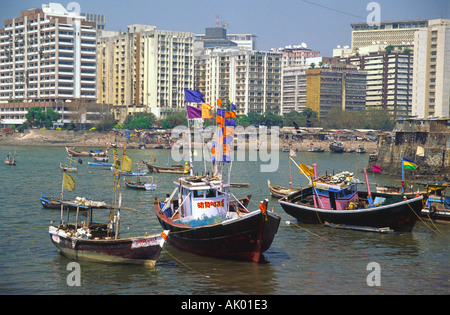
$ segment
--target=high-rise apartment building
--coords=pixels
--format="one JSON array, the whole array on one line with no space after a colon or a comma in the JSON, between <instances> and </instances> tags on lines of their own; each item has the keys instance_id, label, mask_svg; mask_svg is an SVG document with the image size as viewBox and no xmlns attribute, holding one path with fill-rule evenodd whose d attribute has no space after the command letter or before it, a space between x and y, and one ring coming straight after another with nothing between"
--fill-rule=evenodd
<instances>
[{"instance_id":1,"label":"high-rise apartment building","mask_svg":"<svg viewBox=\"0 0 450 315\"><path fill-rule=\"evenodd\" d=\"M200 55L196 56L196 84L195 89L200 90L205 97L205 101L211 104L215 104L216 100L220 99L224 102L228 101L237 105L237 114L247 114L252 111L262 114L267 111L280 114L281 99L281 68L282 54L274 52L256 51L241 49L224 48L222 49L212 49L206 50Z\"/></svg>"},{"instance_id":2,"label":"high-rise apartment building","mask_svg":"<svg viewBox=\"0 0 450 315\"><path fill-rule=\"evenodd\" d=\"M98 72L98 102L115 105L116 119L123 120L127 114L137 111L149 111L160 117L172 112L178 111L185 107L184 96L184 88L193 88L194 82L194 62L193 47L194 35L191 33L171 31L157 30L155 26L143 25L129 25L126 33L108 32L98 40L97 52Z\"/></svg>"},{"instance_id":3,"label":"high-rise apartment building","mask_svg":"<svg viewBox=\"0 0 450 315\"><path fill-rule=\"evenodd\" d=\"M361 111L365 109L366 95L366 72L362 70L357 70L356 66L340 64L331 64L329 68L316 68L306 70L307 85L306 100L306 107L311 109L317 112L319 118L326 118L328 111L335 107L339 106L343 110Z\"/></svg>"},{"instance_id":4,"label":"high-rise apartment building","mask_svg":"<svg viewBox=\"0 0 450 315\"><path fill-rule=\"evenodd\" d=\"M429 21L427 27L416 32L414 42L414 66L413 75L414 79L413 90L413 104L412 115L422 118L435 117L450 117L450 19L436 19Z\"/></svg>"},{"instance_id":5,"label":"high-rise apartment building","mask_svg":"<svg viewBox=\"0 0 450 315\"><path fill-rule=\"evenodd\" d=\"M395 119L411 115L412 101L413 61L413 57L412 53L406 53L399 51L387 53L378 51L364 56L360 55L346 58L340 58L341 62L356 65L358 68L367 72L366 98L366 104L367 108L374 108L388 111Z\"/></svg>"},{"instance_id":6,"label":"high-rise apartment building","mask_svg":"<svg viewBox=\"0 0 450 315\"><path fill-rule=\"evenodd\" d=\"M31 9L20 13L19 17L4 21L4 28L0 29L0 96L2 124L20 124L24 122L27 111L30 106L38 106L39 102L46 104L54 104L76 99L82 99L86 101L95 101L96 97L96 31L95 22L87 22L84 17L73 13L69 14L60 4L51 3L40 9Z\"/></svg>"}]
</instances>

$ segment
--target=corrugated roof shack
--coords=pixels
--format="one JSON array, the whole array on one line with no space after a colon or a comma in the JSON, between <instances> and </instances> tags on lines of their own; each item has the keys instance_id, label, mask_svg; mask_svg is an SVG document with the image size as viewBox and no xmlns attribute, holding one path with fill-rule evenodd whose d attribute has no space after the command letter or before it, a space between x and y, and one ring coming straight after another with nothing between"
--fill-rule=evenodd
<instances>
[{"instance_id":1,"label":"corrugated roof shack","mask_svg":"<svg viewBox=\"0 0 450 315\"><path fill-rule=\"evenodd\" d=\"M425 119L410 118L406 119L401 119L396 121L396 127L393 132L380 135L377 150L377 155L370 158L369 164L380 165L384 174L401 175L402 167L402 158L406 158L415 161L419 166L418 170L408 171L405 177L407 179L427 177L434 180L450 180L450 118L437 118Z\"/></svg>"}]
</instances>

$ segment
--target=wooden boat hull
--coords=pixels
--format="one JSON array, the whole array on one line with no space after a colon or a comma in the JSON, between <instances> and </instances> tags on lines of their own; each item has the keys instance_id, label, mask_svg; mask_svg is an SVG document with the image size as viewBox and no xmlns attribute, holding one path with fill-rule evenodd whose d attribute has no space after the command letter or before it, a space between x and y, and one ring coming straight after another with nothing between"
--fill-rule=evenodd
<instances>
[{"instance_id":1,"label":"wooden boat hull","mask_svg":"<svg viewBox=\"0 0 450 315\"><path fill-rule=\"evenodd\" d=\"M148 266L154 266L160 255L163 246L165 242L164 236L160 234L132 238L118 239L101 239L97 240L93 239L79 239L69 236L64 230L60 230L54 226L50 226L49 229L50 238L52 242L64 256L74 259L82 259L114 263L140 264L144 264ZM165 231L166 235L169 232Z\"/></svg>"},{"instance_id":2,"label":"wooden boat hull","mask_svg":"<svg viewBox=\"0 0 450 315\"><path fill-rule=\"evenodd\" d=\"M183 174L184 172L184 167L161 167L146 163L147 167L150 172L157 173L166 173L179 174Z\"/></svg>"},{"instance_id":3,"label":"wooden boat hull","mask_svg":"<svg viewBox=\"0 0 450 315\"><path fill-rule=\"evenodd\" d=\"M15 160L11 160L5 159L4 162L4 164L12 166L15 166L16 165L16 161Z\"/></svg>"},{"instance_id":4,"label":"wooden boat hull","mask_svg":"<svg viewBox=\"0 0 450 315\"><path fill-rule=\"evenodd\" d=\"M280 199L279 202L284 211L298 220L304 223L317 224L323 224L326 222L336 224L341 224L357 226L365 226L381 228L388 227L397 232L411 232L418 218L423 207L423 196L383 206L371 207L363 209L349 210L329 210L292 202L295 198L300 196L302 191L300 191ZM306 193L312 188L306 188L302 192ZM358 192L360 194L365 192Z\"/></svg>"},{"instance_id":5,"label":"wooden boat hull","mask_svg":"<svg viewBox=\"0 0 450 315\"><path fill-rule=\"evenodd\" d=\"M65 147L67 152L70 156L85 157L89 157L90 155L90 153L86 151L80 152L74 150L70 147L67 146Z\"/></svg>"},{"instance_id":6,"label":"wooden boat hull","mask_svg":"<svg viewBox=\"0 0 450 315\"><path fill-rule=\"evenodd\" d=\"M268 186L271 196L278 199L286 196L301 189L302 188L298 188L292 187L291 189L276 185L271 184L270 180L268 180Z\"/></svg>"},{"instance_id":7,"label":"wooden boat hull","mask_svg":"<svg viewBox=\"0 0 450 315\"><path fill-rule=\"evenodd\" d=\"M187 225L176 223L160 212L159 202L155 202L155 208L158 219L163 228L170 231L169 238L170 242L179 249L196 254L204 256L227 259L259 262L263 254L271 245L279 227L280 217L270 212L263 213L259 210L253 211L242 216L240 218L228 220L218 223L194 228Z\"/></svg>"}]
</instances>

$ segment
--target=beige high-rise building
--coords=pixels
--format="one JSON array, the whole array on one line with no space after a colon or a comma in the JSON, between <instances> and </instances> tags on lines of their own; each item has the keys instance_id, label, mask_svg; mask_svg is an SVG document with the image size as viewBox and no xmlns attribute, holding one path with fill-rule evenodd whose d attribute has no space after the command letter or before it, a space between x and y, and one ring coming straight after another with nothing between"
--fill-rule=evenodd
<instances>
[{"instance_id":1,"label":"beige high-rise building","mask_svg":"<svg viewBox=\"0 0 450 315\"><path fill-rule=\"evenodd\" d=\"M406 21L395 21L381 22L379 26L371 26L366 23L352 23L351 26L353 29L351 37L351 47L354 52L356 52L362 47L366 47L372 45L391 45L395 47L412 47L414 44L414 35L416 31L422 28L427 28L429 20L408 20Z\"/></svg>"},{"instance_id":2,"label":"beige high-rise building","mask_svg":"<svg viewBox=\"0 0 450 315\"><path fill-rule=\"evenodd\" d=\"M185 108L184 95L184 88L192 89L194 84L194 66L193 45L194 37L193 33L157 30L155 26L143 25L129 25L126 33L112 32L103 32L97 44L98 84L98 102L101 103L114 105L117 120L123 121L128 113L146 111L154 113L158 118Z\"/></svg>"},{"instance_id":3,"label":"beige high-rise building","mask_svg":"<svg viewBox=\"0 0 450 315\"><path fill-rule=\"evenodd\" d=\"M415 35L413 77L413 97L412 115L420 118L437 117L450 117L450 19L437 19L429 21L427 28L417 31Z\"/></svg>"}]
</instances>

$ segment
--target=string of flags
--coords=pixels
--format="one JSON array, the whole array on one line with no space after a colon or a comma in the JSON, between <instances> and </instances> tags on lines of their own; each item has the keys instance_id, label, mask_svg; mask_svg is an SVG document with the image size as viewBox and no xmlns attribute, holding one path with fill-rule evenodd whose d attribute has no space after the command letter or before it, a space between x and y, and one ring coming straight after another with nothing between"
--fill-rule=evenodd
<instances>
[{"instance_id":1,"label":"string of flags","mask_svg":"<svg viewBox=\"0 0 450 315\"><path fill-rule=\"evenodd\" d=\"M221 161L226 163L231 162L231 147L234 137L234 129L236 125L237 114L236 116L237 105L231 104L229 112L228 110L222 108L222 100L218 99L217 102L216 121L219 131L218 140L212 142L212 151L211 149L213 163ZM187 111L188 119L203 119L214 118L210 111L213 107L206 103L201 92L184 88L185 98L185 102L190 103L196 103L202 106L199 108L194 106L186 105Z\"/></svg>"}]
</instances>

